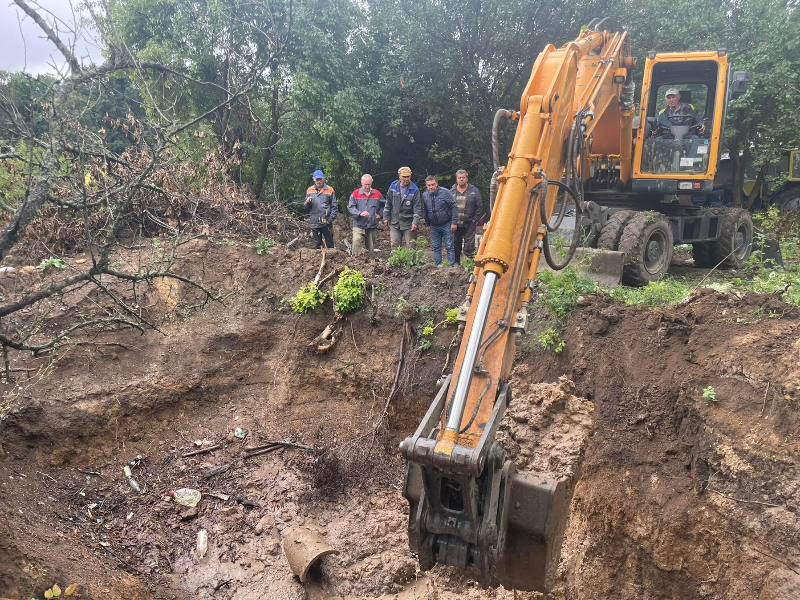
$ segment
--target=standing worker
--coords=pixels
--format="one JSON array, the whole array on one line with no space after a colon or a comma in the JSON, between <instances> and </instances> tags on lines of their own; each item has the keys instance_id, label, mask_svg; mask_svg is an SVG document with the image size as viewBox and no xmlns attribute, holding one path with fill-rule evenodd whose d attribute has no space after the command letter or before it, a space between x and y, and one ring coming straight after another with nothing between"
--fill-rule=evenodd
<instances>
[{"instance_id":1,"label":"standing worker","mask_svg":"<svg viewBox=\"0 0 800 600\"><path fill-rule=\"evenodd\" d=\"M457 227L454 233L455 264L460 264L462 245L464 254L472 260L475 254L476 221L482 208L482 200L480 192L477 187L468 183L468 174L466 170L461 169L456 172L456 184L451 188L451 192L454 197L458 207L458 218Z\"/></svg>"},{"instance_id":2,"label":"standing worker","mask_svg":"<svg viewBox=\"0 0 800 600\"><path fill-rule=\"evenodd\" d=\"M455 253L453 243L453 234L456 230L458 218L458 207L451 193L447 190L439 186L435 176L429 175L426 179L426 185L427 191L423 193L423 198L425 223L430 227L432 244L434 253L434 259L436 266L441 266L442 260L442 241L444 240L447 253L447 259L451 266L455 266Z\"/></svg>"},{"instance_id":3,"label":"standing worker","mask_svg":"<svg viewBox=\"0 0 800 600\"><path fill-rule=\"evenodd\" d=\"M412 240L416 239L421 217L421 198L419 188L411 180L412 170L408 167L401 167L398 171L399 179L394 181L390 186L387 192L384 218L390 225L390 238L392 251L399 246L409 247Z\"/></svg>"},{"instance_id":4,"label":"standing worker","mask_svg":"<svg viewBox=\"0 0 800 600\"><path fill-rule=\"evenodd\" d=\"M338 209L334 189L325 183L324 173L320 170L316 170L312 175L314 182L307 190L304 210L310 213L310 223L312 236L315 246L316 250L322 247L333 248L334 244L332 230L334 221L337 215Z\"/></svg>"},{"instance_id":5,"label":"standing worker","mask_svg":"<svg viewBox=\"0 0 800 600\"><path fill-rule=\"evenodd\" d=\"M375 258L374 251L377 239L377 227L382 221L382 216L384 201L382 196L378 190L372 189L373 177L367 173L361 176L361 187L357 189L351 194L348 204L348 211L353 217L353 256L357 255L367 249L370 261Z\"/></svg>"}]
</instances>

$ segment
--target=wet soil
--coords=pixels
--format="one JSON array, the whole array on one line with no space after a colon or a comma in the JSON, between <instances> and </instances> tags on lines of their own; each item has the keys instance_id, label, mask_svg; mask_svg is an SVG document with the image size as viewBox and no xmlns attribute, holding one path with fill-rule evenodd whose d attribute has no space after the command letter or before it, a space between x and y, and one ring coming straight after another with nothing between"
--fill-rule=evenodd
<instances>
[{"instance_id":1,"label":"wet soil","mask_svg":"<svg viewBox=\"0 0 800 600\"><path fill-rule=\"evenodd\" d=\"M319 355L310 344L333 319L331 304L299 317L281 303L318 273L322 254L302 247L258 257L252 247L197 239L184 247L177 268L225 297L202 307L196 290L165 282L148 288L140 303L162 332L98 332L52 357L11 356L18 381L5 387L0 439L0 596L28 600L55 583L80 585L77 597L140 600L163 598L368 598L401 593L410 598L515 598L509 590L481 590L466 575L441 566L421 575L406 539L407 506L400 493L404 469L396 444L413 431L433 397L448 356L454 328L437 328L429 351L415 349L420 316L413 318L398 390L386 408L406 327L396 308L400 296L438 322L463 300L468 275L461 269L394 269L328 250L323 275L346 264L365 272L371 304L348 316L332 349ZM800 378L797 309L765 295L730 296L704 290L675 308L629 307L601 296L586 298L564 332L565 351L559 356L538 349L534 334L524 337L512 383L515 399L499 437L524 470L564 473L584 453L553 598L689 599L694 598L790 599L800 597L800 527L797 521ZM323 558L310 587L301 586L281 551L281 532L300 523L320 533L340 553ZM94 311L98 301L89 294L50 318L46 326L57 328L71 313ZM199 488L204 496L196 510L181 508L169 498L170 489ZM284 446L250 458L244 450L278 440L317 449ZM195 551L196 535L204 528L209 533L209 552L200 558ZM135 491L122 471L127 464L140 490Z\"/></svg>"}]
</instances>

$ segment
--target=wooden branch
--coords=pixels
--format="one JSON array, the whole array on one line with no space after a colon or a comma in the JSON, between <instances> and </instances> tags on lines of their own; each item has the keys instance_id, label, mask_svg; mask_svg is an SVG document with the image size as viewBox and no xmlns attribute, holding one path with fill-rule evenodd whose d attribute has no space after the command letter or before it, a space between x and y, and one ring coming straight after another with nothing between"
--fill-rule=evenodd
<instances>
[{"instance_id":1,"label":"wooden branch","mask_svg":"<svg viewBox=\"0 0 800 600\"><path fill-rule=\"evenodd\" d=\"M39 27L43 31L47 37L57 48L68 62L73 73L77 73L81 71L81 67L76 57L67 47L44 19L34 9L29 6L22 0L14 0L14 3L28 15Z\"/></svg>"},{"instance_id":2,"label":"wooden branch","mask_svg":"<svg viewBox=\"0 0 800 600\"><path fill-rule=\"evenodd\" d=\"M182 457L185 458L209 452L222 448L222 444L217 444L204 448L203 448L186 453L182 454Z\"/></svg>"}]
</instances>

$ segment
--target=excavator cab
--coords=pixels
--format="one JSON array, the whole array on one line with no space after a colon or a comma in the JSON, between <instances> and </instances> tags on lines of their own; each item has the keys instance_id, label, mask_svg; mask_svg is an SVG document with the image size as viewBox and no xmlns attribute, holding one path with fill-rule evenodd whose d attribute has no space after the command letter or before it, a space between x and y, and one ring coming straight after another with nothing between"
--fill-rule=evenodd
<instances>
[{"instance_id":1,"label":"excavator cab","mask_svg":"<svg viewBox=\"0 0 800 600\"><path fill-rule=\"evenodd\" d=\"M719 160L728 100L746 91L746 78L743 72L730 73L726 51L722 49L716 52L702 52L658 54L651 51L645 63L640 106L640 121L645 125L637 130L634 155L632 191L645 194L707 193L711 191ZM669 97L675 98L679 94L679 114L672 114L667 101Z\"/></svg>"}]
</instances>

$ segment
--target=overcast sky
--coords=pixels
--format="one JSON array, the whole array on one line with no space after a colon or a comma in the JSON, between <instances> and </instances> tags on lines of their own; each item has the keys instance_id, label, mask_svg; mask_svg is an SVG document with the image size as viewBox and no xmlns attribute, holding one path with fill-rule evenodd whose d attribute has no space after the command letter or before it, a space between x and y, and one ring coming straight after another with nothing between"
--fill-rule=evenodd
<instances>
[{"instance_id":1,"label":"overcast sky","mask_svg":"<svg viewBox=\"0 0 800 600\"><path fill-rule=\"evenodd\" d=\"M53 44L45 38L38 26L20 9L11 0L0 0L0 70L13 71L24 71L34 74L53 71L52 63L63 69L65 61ZM61 18L71 29L73 26L73 5L75 9L75 15L79 17L77 10L81 0L72 3L68 0L38 0L35 4L30 1L30 5L42 7L37 11L53 26L56 17ZM89 56L96 61L101 60L100 51L84 39L80 39L76 45L75 50L77 56L85 62ZM76 36L67 30L63 24L59 24L59 30L64 32L62 39L70 45ZM82 37L86 39L88 32L84 31ZM47 14L43 9L50 11L53 15Z\"/></svg>"}]
</instances>

